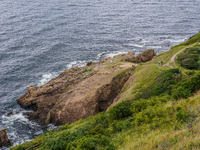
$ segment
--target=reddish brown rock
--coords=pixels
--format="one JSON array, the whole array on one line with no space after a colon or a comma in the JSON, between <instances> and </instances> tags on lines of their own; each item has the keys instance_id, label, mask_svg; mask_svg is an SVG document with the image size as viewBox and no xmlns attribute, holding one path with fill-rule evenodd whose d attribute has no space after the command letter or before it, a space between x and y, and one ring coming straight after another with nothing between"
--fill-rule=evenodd
<instances>
[{"instance_id":1,"label":"reddish brown rock","mask_svg":"<svg viewBox=\"0 0 200 150\"><path fill-rule=\"evenodd\" d=\"M129 73L125 73L122 75L112 75L116 70L99 70L97 63L96 69L94 65L89 72L87 69L87 67L73 68L62 73L56 78L45 84L40 87L32 86L28 87L28 92L24 95L17 99L18 104L25 108L34 110L34 112L27 113L30 119L42 125L52 123L56 125L59 125L67 123L71 123L83 118L87 118L89 116L94 115L101 111L105 111L112 103L114 98L115 98L122 88L124 84L128 79L130 75Z\"/></svg>"},{"instance_id":2,"label":"reddish brown rock","mask_svg":"<svg viewBox=\"0 0 200 150\"><path fill-rule=\"evenodd\" d=\"M146 62L152 60L155 55L156 55L153 49L147 49L149 50L145 50L141 53L136 56L133 55L135 54L130 52L123 57L122 60L125 61L136 63Z\"/></svg>"},{"instance_id":3,"label":"reddish brown rock","mask_svg":"<svg viewBox=\"0 0 200 150\"><path fill-rule=\"evenodd\" d=\"M140 54L138 55L137 55L136 59L138 63L142 62L146 62L152 60L153 58L156 54L154 50L153 49L149 49L144 51Z\"/></svg>"},{"instance_id":4,"label":"reddish brown rock","mask_svg":"<svg viewBox=\"0 0 200 150\"><path fill-rule=\"evenodd\" d=\"M3 128L0 132L0 147L5 146L10 146L11 144L11 142L8 138L6 130L8 130L4 128L4 130Z\"/></svg>"}]
</instances>

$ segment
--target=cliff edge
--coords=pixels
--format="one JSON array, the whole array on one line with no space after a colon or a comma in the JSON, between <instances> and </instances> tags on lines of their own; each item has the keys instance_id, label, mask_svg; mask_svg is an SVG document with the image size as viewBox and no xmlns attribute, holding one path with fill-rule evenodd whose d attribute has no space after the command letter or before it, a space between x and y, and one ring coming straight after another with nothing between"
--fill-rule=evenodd
<instances>
[{"instance_id":1,"label":"cliff edge","mask_svg":"<svg viewBox=\"0 0 200 150\"><path fill-rule=\"evenodd\" d=\"M40 87L32 86L28 87L28 92L24 95L20 97L17 101L22 107L28 109L32 109L34 112L27 113L30 119L42 125L52 123L56 125L61 125L67 123L71 123L76 121L80 119L84 119L90 116L106 110L113 102L113 101L117 96L130 76L131 75L131 71L135 65L131 62L125 62L120 60L129 57L134 57L134 53L124 54L118 55L113 58L107 58L106 60L96 63L88 63L88 65L84 67L78 67L72 68L63 72L57 77L45 84ZM150 56L147 51L147 57L151 57L146 60L152 59L155 54L154 52L150 51Z\"/></svg>"}]
</instances>

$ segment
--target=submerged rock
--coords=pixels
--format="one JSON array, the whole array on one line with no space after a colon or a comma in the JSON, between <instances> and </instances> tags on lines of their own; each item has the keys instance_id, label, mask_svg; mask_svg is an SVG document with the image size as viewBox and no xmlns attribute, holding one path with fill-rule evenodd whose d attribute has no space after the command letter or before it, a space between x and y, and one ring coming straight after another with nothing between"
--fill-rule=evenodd
<instances>
[{"instance_id":1,"label":"submerged rock","mask_svg":"<svg viewBox=\"0 0 200 150\"><path fill-rule=\"evenodd\" d=\"M11 142L8 138L6 130L8 129L5 128L1 130L0 131L0 147L4 146L8 146L7 147L11 145Z\"/></svg>"}]
</instances>

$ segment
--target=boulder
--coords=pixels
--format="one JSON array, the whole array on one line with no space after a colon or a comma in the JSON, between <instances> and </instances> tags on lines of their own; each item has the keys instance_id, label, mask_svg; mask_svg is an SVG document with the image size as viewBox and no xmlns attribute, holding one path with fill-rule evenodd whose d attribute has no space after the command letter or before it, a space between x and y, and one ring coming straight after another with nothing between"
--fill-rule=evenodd
<instances>
[{"instance_id":1,"label":"boulder","mask_svg":"<svg viewBox=\"0 0 200 150\"><path fill-rule=\"evenodd\" d=\"M8 129L5 128L1 130L0 133L0 147L5 146L10 146L11 144L11 142L8 138L6 130Z\"/></svg>"},{"instance_id":2,"label":"boulder","mask_svg":"<svg viewBox=\"0 0 200 150\"><path fill-rule=\"evenodd\" d=\"M152 60L153 58L156 54L154 50L152 49L146 49L148 50L144 50L143 52L136 56L136 59L137 63L146 62Z\"/></svg>"},{"instance_id":3,"label":"boulder","mask_svg":"<svg viewBox=\"0 0 200 150\"><path fill-rule=\"evenodd\" d=\"M153 58L156 54L153 49L149 49L145 50L141 53L136 56L133 55L136 55L132 52L129 52L125 55L122 57L121 56L122 60L122 61L126 61L136 63L146 62L152 60Z\"/></svg>"}]
</instances>

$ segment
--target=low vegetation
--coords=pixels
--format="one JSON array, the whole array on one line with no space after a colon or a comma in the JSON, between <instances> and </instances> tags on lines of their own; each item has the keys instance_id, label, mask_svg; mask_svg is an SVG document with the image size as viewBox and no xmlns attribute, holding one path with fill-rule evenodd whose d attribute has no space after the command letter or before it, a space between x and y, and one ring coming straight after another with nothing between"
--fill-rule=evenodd
<instances>
[{"instance_id":1,"label":"low vegetation","mask_svg":"<svg viewBox=\"0 0 200 150\"><path fill-rule=\"evenodd\" d=\"M178 56L178 61L181 65L183 67L187 69L200 69L200 45L196 45L196 46L188 48L186 50L185 49L183 53Z\"/></svg>"},{"instance_id":2,"label":"low vegetation","mask_svg":"<svg viewBox=\"0 0 200 150\"><path fill-rule=\"evenodd\" d=\"M169 61L171 54L175 52L169 52L158 56L154 61L139 65L134 71L130 79L121 92L121 97L116 105L109 108L107 112L102 112L94 116L92 116L84 120L80 120L72 124L65 124L55 131L50 130L33 140L13 148L15 150L35 149L44 150L112 150L116 149L125 150L131 150L136 149L140 150L149 149L186 149L191 150L196 149L200 149L200 136L199 132L200 120L200 73L197 68L186 67L186 71L190 72L187 77L180 68L170 68L166 66L158 66L156 61L163 58L164 61ZM174 47L172 50L176 52L184 47L186 50L178 56L178 62L185 68L185 59L192 59L197 63L199 63L199 59L197 62L197 52L199 54L199 48L200 34L197 34L184 43ZM197 46L192 47L190 46L194 44Z\"/></svg>"}]
</instances>

